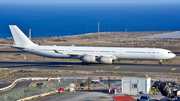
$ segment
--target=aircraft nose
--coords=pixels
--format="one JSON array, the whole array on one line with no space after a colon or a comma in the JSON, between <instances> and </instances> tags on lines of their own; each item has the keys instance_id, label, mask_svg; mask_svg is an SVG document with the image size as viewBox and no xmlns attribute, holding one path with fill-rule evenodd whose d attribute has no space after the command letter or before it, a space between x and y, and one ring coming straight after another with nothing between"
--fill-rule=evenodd
<instances>
[{"instance_id":1,"label":"aircraft nose","mask_svg":"<svg viewBox=\"0 0 180 101\"><path fill-rule=\"evenodd\" d=\"M173 58L177 55L173 53L172 55L172 59Z\"/></svg>"}]
</instances>

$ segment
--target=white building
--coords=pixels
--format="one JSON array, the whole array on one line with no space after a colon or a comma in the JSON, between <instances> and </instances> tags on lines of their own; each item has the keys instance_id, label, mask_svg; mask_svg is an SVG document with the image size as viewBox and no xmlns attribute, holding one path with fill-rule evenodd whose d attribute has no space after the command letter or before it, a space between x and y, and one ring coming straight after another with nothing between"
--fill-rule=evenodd
<instances>
[{"instance_id":1,"label":"white building","mask_svg":"<svg viewBox=\"0 0 180 101\"><path fill-rule=\"evenodd\" d=\"M151 86L151 77L123 77L122 80L121 84L122 86L122 92L127 93L137 93L142 92L146 94L149 93Z\"/></svg>"}]
</instances>

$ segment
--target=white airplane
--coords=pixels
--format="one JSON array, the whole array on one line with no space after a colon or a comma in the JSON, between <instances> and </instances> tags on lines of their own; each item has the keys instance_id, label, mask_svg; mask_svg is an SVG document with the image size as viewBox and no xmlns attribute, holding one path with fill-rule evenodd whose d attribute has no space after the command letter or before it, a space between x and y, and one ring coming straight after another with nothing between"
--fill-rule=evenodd
<instances>
[{"instance_id":1,"label":"white airplane","mask_svg":"<svg viewBox=\"0 0 180 101\"><path fill-rule=\"evenodd\" d=\"M57 58L71 58L78 59L82 60L82 64L87 64L92 63L97 61L101 63L112 64L112 62L113 62L118 59L123 60L148 60L159 61L159 64L157 65L162 65L162 61L168 59L174 58L176 55L170 51L165 49L155 48L140 48L120 47L95 47L75 46L44 46L38 45L34 43L15 25L9 25L10 29L14 39L15 43L12 47L17 48L21 50L26 51L30 53L46 57Z\"/></svg>"}]
</instances>

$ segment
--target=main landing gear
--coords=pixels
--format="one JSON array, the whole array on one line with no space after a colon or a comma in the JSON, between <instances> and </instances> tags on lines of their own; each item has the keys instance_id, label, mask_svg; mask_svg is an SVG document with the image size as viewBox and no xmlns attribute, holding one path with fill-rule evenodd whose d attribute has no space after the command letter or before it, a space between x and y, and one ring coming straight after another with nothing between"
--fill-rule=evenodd
<instances>
[{"instance_id":1,"label":"main landing gear","mask_svg":"<svg viewBox=\"0 0 180 101\"><path fill-rule=\"evenodd\" d=\"M85 65L89 65L89 63L83 62L80 64Z\"/></svg>"},{"instance_id":2,"label":"main landing gear","mask_svg":"<svg viewBox=\"0 0 180 101\"><path fill-rule=\"evenodd\" d=\"M159 64L157 65L161 66L162 64L162 60L159 60Z\"/></svg>"}]
</instances>

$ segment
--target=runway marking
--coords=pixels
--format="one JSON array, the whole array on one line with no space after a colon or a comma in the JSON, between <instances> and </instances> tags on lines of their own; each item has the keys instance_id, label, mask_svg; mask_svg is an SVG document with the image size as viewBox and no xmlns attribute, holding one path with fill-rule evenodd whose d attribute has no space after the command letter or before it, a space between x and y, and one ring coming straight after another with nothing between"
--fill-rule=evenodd
<instances>
[{"instance_id":1,"label":"runway marking","mask_svg":"<svg viewBox=\"0 0 180 101\"><path fill-rule=\"evenodd\" d=\"M113 66L111 65L107 66L109 67Z\"/></svg>"},{"instance_id":2,"label":"runway marking","mask_svg":"<svg viewBox=\"0 0 180 101\"><path fill-rule=\"evenodd\" d=\"M117 67L114 68L117 69L121 67L119 66Z\"/></svg>"},{"instance_id":3,"label":"runway marking","mask_svg":"<svg viewBox=\"0 0 180 101\"><path fill-rule=\"evenodd\" d=\"M65 67L67 67L67 68L72 66L73 65L69 65Z\"/></svg>"},{"instance_id":4,"label":"runway marking","mask_svg":"<svg viewBox=\"0 0 180 101\"><path fill-rule=\"evenodd\" d=\"M170 70L172 71L177 70L175 69L177 68L173 68L173 69Z\"/></svg>"}]
</instances>

